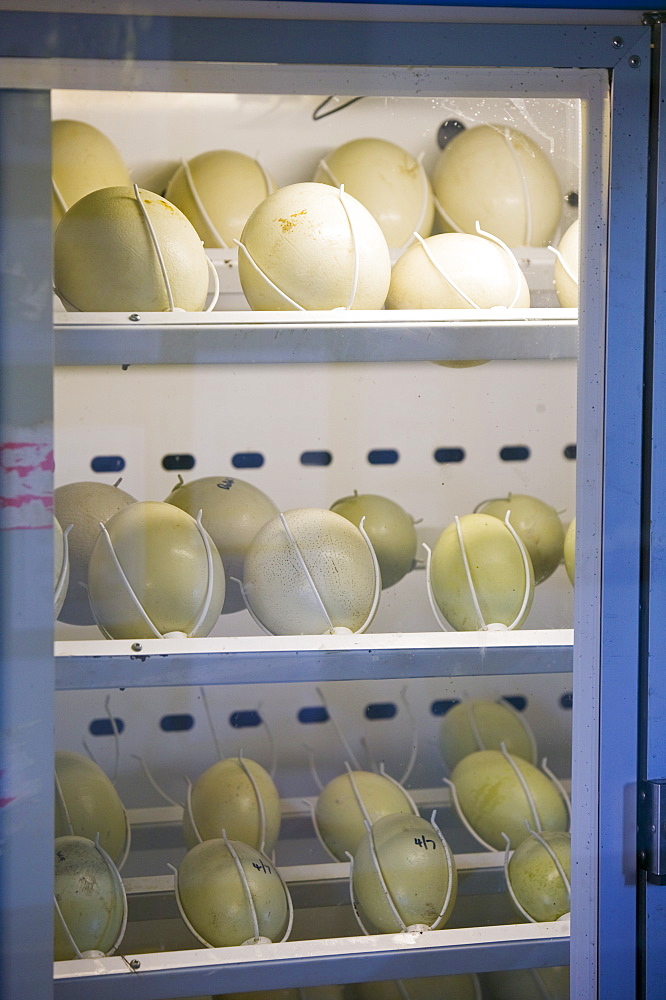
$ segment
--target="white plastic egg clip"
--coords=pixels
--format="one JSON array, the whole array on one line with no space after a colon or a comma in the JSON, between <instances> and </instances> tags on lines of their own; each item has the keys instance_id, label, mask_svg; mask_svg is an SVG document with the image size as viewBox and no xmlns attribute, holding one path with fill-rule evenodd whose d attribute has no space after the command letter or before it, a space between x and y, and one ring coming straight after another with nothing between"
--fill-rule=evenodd
<instances>
[{"instance_id":1,"label":"white plastic egg clip","mask_svg":"<svg viewBox=\"0 0 666 1000\"><path fill-rule=\"evenodd\" d=\"M509 625L499 622L486 622L480 607L477 593L473 581L459 516L455 515L455 522L462 560L470 594L478 622L478 631L508 631L517 628L524 619L532 594L530 583L532 572L528 553L524 544L510 522L510 510L508 510L503 522L509 530L517 545L522 557L525 574L525 588L522 603L516 617ZM426 559L426 584L429 601L434 616L443 631L450 631L448 623L441 613L434 596L431 578L431 571L432 551L426 543L422 543L427 554Z\"/></svg>"}]
</instances>

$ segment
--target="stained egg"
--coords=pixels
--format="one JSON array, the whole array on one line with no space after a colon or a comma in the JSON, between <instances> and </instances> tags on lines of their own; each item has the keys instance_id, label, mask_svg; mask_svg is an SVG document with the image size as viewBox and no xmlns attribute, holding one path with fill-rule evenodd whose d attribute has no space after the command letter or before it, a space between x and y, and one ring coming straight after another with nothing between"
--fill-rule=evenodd
<instances>
[{"instance_id":1,"label":"stained egg","mask_svg":"<svg viewBox=\"0 0 666 1000\"><path fill-rule=\"evenodd\" d=\"M353 854L364 835L366 818L372 824L383 816L395 813L415 815L416 809L410 796L399 784L385 775L367 771L357 770L338 775L323 788L317 799L314 816L318 832L328 851L339 860L347 860L347 853Z\"/></svg>"},{"instance_id":2,"label":"stained egg","mask_svg":"<svg viewBox=\"0 0 666 1000\"><path fill-rule=\"evenodd\" d=\"M88 572L89 596L96 622L108 638L151 638L177 631L189 636L204 636L209 634L219 617L224 600L225 584L224 571L216 547L205 531L189 514L167 503L155 501L141 501L122 509L106 523L106 533L101 533L91 554Z\"/></svg>"},{"instance_id":3,"label":"stained egg","mask_svg":"<svg viewBox=\"0 0 666 1000\"><path fill-rule=\"evenodd\" d=\"M179 906L188 925L199 940L212 947L241 945L263 937L273 942L283 940L289 928L290 914L288 890L275 866L264 854L241 842L212 839L197 845L186 854L178 868L176 889Z\"/></svg>"},{"instance_id":4,"label":"stained egg","mask_svg":"<svg viewBox=\"0 0 666 1000\"><path fill-rule=\"evenodd\" d=\"M436 929L446 925L455 904L457 892L457 873L453 855L447 843L433 824L419 816L394 814L384 816L374 822L364 834L354 853L352 884L355 898L363 919L363 924L383 933L397 933L411 927Z\"/></svg>"},{"instance_id":5,"label":"stained egg","mask_svg":"<svg viewBox=\"0 0 666 1000\"><path fill-rule=\"evenodd\" d=\"M54 894L57 905L54 915L54 960L60 961L79 957L70 940L70 935L83 957L87 957L87 953L98 956L112 954L119 944L124 932L127 911L124 887L116 866L97 849L94 842L84 837L67 835L55 838L55 855Z\"/></svg>"},{"instance_id":6,"label":"stained egg","mask_svg":"<svg viewBox=\"0 0 666 1000\"><path fill-rule=\"evenodd\" d=\"M130 312L183 310L200 312L206 305L209 283L209 264L199 236L185 215L167 200L152 192L140 189L136 195L132 187L114 186L92 192L75 203L61 220L54 237L54 284L56 292L68 311L109 311ZM155 242L159 247L164 267L163 271Z\"/></svg>"},{"instance_id":7,"label":"stained egg","mask_svg":"<svg viewBox=\"0 0 666 1000\"><path fill-rule=\"evenodd\" d=\"M75 835L94 841L98 836L100 845L117 865L121 867L129 848L130 831L126 810L114 785L102 769L88 757L71 751L57 750L55 756L55 836Z\"/></svg>"},{"instance_id":8,"label":"stained egg","mask_svg":"<svg viewBox=\"0 0 666 1000\"><path fill-rule=\"evenodd\" d=\"M214 764L200 775L192 786L190 797L191 816L186 808L184 816L185 841L189 850L198 842L222 837L223 830L233 840L239 840L270 855L278 839L281 822L279 793L269 773L257 762L244 758L227 758Z\"/></svg>"},{"instance_id":9,"label":"stained egg","mask_svg":"<svg viewBox=\"0 0 666 1000\"><path fill-rule=\"evenodd\" d=\"M306 182L282 187L262 201L250 216L243 230L239 252L239 275L243 291L251 308L257 310L277 310L382 309L390 283L390 254L382 231L368 210L349 194L342 193L327 184Z\"/></svg>"}]
</instances>

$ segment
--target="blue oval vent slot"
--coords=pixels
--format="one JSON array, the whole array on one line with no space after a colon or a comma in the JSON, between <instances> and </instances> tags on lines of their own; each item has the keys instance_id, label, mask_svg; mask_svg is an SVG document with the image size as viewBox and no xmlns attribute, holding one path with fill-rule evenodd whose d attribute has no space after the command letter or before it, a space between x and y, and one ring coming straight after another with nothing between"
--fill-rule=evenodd
<instances>
[{"instance_id":1,"label":"blue oval vent slot","mask_svg":"<svg viewBox=\"0 0 666 1000\"><path fill-rule=\"evenodd\" d=\"M163 468L167 471L189 471L195 466L195 459L193 455L189 454L171 454L163 457L162 462Z\"/></svg>"},{"instance_id":2,"label":"blue oval vent slot","mask_svg":"<svg viewBox=\"0 0 666 1000\"><path fill-rule=\"evenodd\" d=\"M394 718L397 714L397 706L393 703L375 703L366 706L365 713L365 717L370 720L387 719Z\"/></svg>"},{"instance_id":3,"label":"blue oval vent slot","mask_svg":"<svg viewBox=\"0 0 666 1000\"><path fill-rule=\"evenodd\" d=\"M329 718L328 712L324 706L314 706L312 707L305 707L300 709L297 716L299 722L305 724L320 723L327 722Z\"/></svg>"},{"instance_id":4,"label":"blue oval vent slot","mask_svg":"<svg viewBox=\"0 0 666 1000\"><path fill-rule=\"evenodd\" d=\"M110 718L100 718L91 721L88 728L91 735L96 736L102 736L113 735L113 727ZM119 718L114 718L115 725L118 733L123 733L125 726L124 721Z\"/></svg>"},{"instance_id":5,"label":"blue oval vent slot","mask_svg":"<svg viewBox=\"0 0 666 1000\"><path fill-rule=\"evenodd\" d=\"M399 454L397 450L393 449L373 449L368 454L367 459L370 465L389 465L396 464L399 459Z\"/></svg>"},{"instance_id":6,"label":"blue oval vent slot","mask_svg":"<svg viewBox=\"0 0 666 1000\"><path fill-rule=\"evenodd\" d=\"M319 466L324 467L330 465L333 459L332 453L325 450L318 451L306 451L301 454L300 459L300 463L305 466Z\"/></svg>"},{"instance_id":7,"label":"blue oval vent slot","mask_svg":"<svg viewBox=\"0 0 666 1000\"><path fill-rule=\"evenodd\" d=\"M242 469L257 468L263 466L265 460L263 455L258 452L243 452L234 454L231 461L234 468Z\"/></svg>"},{"instance_id":8,"label":"blue oval vent slot","mask_svg":"<svg viewBox=\"0 0 666 1000\"><path fill-rule=\"evenodd\" d=\"M465 459L465 452L463 448L457 447L449 447L445 448L437 448L434 453L434 458L437 463L441 464L460 463Z\"/></svg>"},{"instance_id":9,"label":"blue oval vent slot","mask_svg":"<svg viewBox=\"0 0 666 1000\"><path fill-rule=\"evenodd\" d=\"M97 456L92 459L91 464L92 471L98 473L121 472L125 467L125 459L121 456Z\"/></svg>"},{"instance_id":10,"label":"blue oval vent slot","mask_svg":"<svg viewBox=\"0 0 666 1000\"><path fill-rule=\"evenodd\" d=\"M165 732L182 732L191 730L194 726L194 717L187 712L182 714L164 715L160 721L160 728Z\"/></svg>"},{"instance_id":11,"label":"blue oval vent slot","mask_svg":"<svg viewBox=\"0 0 666 1000\"><path fill-rule=\"evenodd\" d=\"M439 716L443 716L452 708L459 703L459 699L443 699L434 701L431 705L431 711L433 715Z\"/></svg>"},{"instance_id":12,"label":"blue oval vent slot","mask_svg":"<svg viewBox=\"0 0 666 1000\"><path fill-rule=\"evenodd\" d=\"M232 713L229 718L230 725L234 728L241 728L256 727L262 725L262 718L256 710L240 710Z\"/></svg>"},{"instance_id":13,"label":"blue oval vent slot","mask_svg":"<svg viewBox=\"0 0 666 1000\"><path fill-rule=\"evenodd\" d=\"M501 460L508 462L519 461L526 461L530 456L530 450L527 446L521 445L515 445L511 446L506 446L502 447L499 453Z\"/></svg>"}]
</instances>

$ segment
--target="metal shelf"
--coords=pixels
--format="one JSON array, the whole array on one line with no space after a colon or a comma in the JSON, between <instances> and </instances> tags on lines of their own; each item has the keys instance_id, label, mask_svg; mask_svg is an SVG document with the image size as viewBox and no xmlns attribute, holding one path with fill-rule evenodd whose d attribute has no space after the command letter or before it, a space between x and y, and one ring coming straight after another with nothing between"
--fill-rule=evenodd
<instances>
[{"instance_id":1,"label":"metal shelf","mask_svg":"<svg viewBox=\"0 0 666 1000\"><path fill-rule=\"evenodd\" d=\"M578 347L577 309L545 309L511 310L498 308L489 310L266 312L157 313L131 314L101 313L55 313L55 363L61 366L123 365L216 364L435 361L464 361L473 358L492 360L543 360L576 359Z\"/></svg>"},{"instance_id":2,"label":"metal shelf","mask_svg":"<svg viewBox=\"0 0 666 1000\"><path fill-rule=\"evenodd\" d=\"M286 682L452 676L559 673L572 671L573 635L572 629L504 632L424 633L389 633L353 636L315 636L146 639L134 644L131 640L56 641L56 690L65 690Z\"/></svg>"}]
</instances>

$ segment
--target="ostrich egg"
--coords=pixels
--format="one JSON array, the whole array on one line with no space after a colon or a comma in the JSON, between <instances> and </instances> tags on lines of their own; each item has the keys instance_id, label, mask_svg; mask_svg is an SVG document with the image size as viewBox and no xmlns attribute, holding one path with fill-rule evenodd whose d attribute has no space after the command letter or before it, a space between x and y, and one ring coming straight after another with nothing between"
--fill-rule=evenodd
<instances>
[{"instance_id":1,"label":"ostrich egg","mask_svg":"<svg viewBox=\"0 0 666 1000\"><path fill-rule=\"evenodd\" d=\"M74 752L59 750L55 755L56 792L55 797L55 837L71 834L93 840L98 836L100 845L118 866L122 865L129 847L129 825L125 808L114 785L102 769L88 757Z\"/></svg>"},{"instance_id":2,"label":"ostrich egg","mask_svg":"<svg viewBox=\"0 0 666 1000\"><path fill-rule=\"evenodd\" d=\"M338 513L318 508L300 508L285 512L286 529L279 516L270 521L257 533L246 554L243 579L246 598L253 613L266 629L274 635L325 634L336 628L357 632L365 624L373 606L376 581L375 567L369 547L357 527Z\"/></svg>"},{"instance_id":3,"label":"ostrich egg","mask_svg":"<svg viewBox=\"0 0 666 1000\"><path fill-rule=\"evenodd\" d=\"M563 552L565 568L570 581L573 585L575 576L575 554L576 532L576 518L573 518L566 530L565 534Z\"/></svg>"},{"instance_id":4,"label":"ostrich egg","mask_svg":"<svg viewBox=\"0 0 666 1000\"><path fill-rule=\"evenodd\" d=\"M438 217L443 230L475 233L477 221L482 229L498 237L509 246L546 246L553 237L560 219L562 203L561 186L551 159L533 140L519 130L503 125L489 124L466 129L451 139L440 153L432 177Z\"/></svg>"},{"instance_id":5,"label":"ostrich egg","mask_svg":"<svg viewBox=\"0 0 666 1000\"><path fill-rule=\"evenodd\" d=\"M185 843L190 849L198 842L222 837L223 830L233 840L239 840L268 854L272 853L278 838L281 820L279 793L269 773L260 764L248 759L228 758L217 762L201 774L192 787L190 800L192 816L196 830L192 829L187 809L184 815ZM262 827L262 810L265 822Z\"/></svg>"},{"instance_id":6,"label":"ostrich egg","mask_svg":"<svg viewBox=\"0 0 666 1000\"><path fill-rule=\"evenodd\" d=\"M53 213L54 225L58 224L67 210L82 197L98 189L113 186L131 186L131 180L129 172L119 151L110 139L97 128L83 121L64 119L57 119L52 122L52 147Z\"/></svg>"},{"instance_id":7,"label":"ostrich egg","mask_svg":"<svg viewBox=\"0 0 666 1000\"><path fill-rule=\"evenodd\" d=\"M517 627L524 622L530 610L534 588L533 570L528 555L526 561L518 543L507 526L497 518L484 514L473 513L459 518L460 535L455 521L442 532L432 552L430 578L433 596L441 612L455 630L474 630L493 624ZM467 560L473 591L466 572L464 555ZM483 620L481 620L473 599L474 592Z\"/></svg>"},{"instance_id":8,"label":"ostrich egg","mask_svg":"<svg viewBox=\"0 0 666 1000\"><path fill-rule=\"evenodd\" d=\"M406 150L392 142L377 138L359 138L345 143L326 155L317 168L313 180L339 187L344 184L344 190L365 206L378 223L390 248L399 249L412 241L414 232L427 237L431 232L434 219L434 201L430 182L421 163Z\"/></svg>"},{"instance_id":9,"label":"ostrich egg","mask_svg":"<svg viewBox=\"0 0 666 1000\"><path fill-rule=\"evenodd\" d=\"M170 311L170 305L166 281L145 214L149 220L162 256L175 308L191 311L202 311L206 304L209 282L208 261L198 234L184 214L163 197L139 188L141 207L132 187L114 186L92 192L76 202L63 218L54 235L54 287L68 311L117 311L121 312Z\"/></svg>"},{"instance_id":10,"label":"ostrich egg","mask_svg":"<svg viewBox=\"0 0 666 1000\"><path fill-rule=\"evenodd\" d=\"M97 849L93 841L83 837L67 835L55 838L55 858L54 893L61 916L80 952L86 957L87 952L111 954L119 943L124 930L126 915L125 890L117 869ZM62 925L57 910L54 914L54 960L61 961L78 957Z\"/></svg>"},{"instance_id":11,"label":"ostrich egg","mask_svg":"<svg viewBox=\"0 0 666 1000\"><path fill-rule=\"evenodd\" d=\"M523 758L496 750L482 750L470 754L457 764L450 777L456 793L460 811L479 839L497 850L505 849L504 833L508 836L512 848L516 848L529 834L525 822L533 829L557 831L568 829L568 811L559 789L548 776Z\"/></svg>"},{"instance_id":12,"label":"ostrich egg","mask_svg":"<svg viewBox=\"0 0 666 1000\"><path fill-rule=\"evenodd\" d=\"M554 269L554 280L557 296L561 306L565 308L578 308L579 300L579 220L575 220L564 233L557 248L560 256L555 258Z\"/></svg>"},{"instance_id":13,"label":"ostrich egg","mask_svg":"<svg viewBox=\"0 0 666 1000\"><path fill-rule=\"evenodd\" d=\"M258 530L268 521L279 515L279 509L267 495L250 483L233 477L221 476L212 476L179 483L165 501L184 510L194 517L202 510L202 523L215 543L225 570L226 586L223 614L235 612L246 608L237 580L242 580L245 555Z\"/></svg>"},{"instance_id":14,"label":"ostrich egg","mask_svg":"<svg viewBox=\"0 0 666 1000\"><path fill-rule=\"evenodd\" d=\"M389 249L379 225L367 209L353 197L326 184L304 182L283 187L263 200L251 214L243 230L239 252L239 277L251 310L277 310L382 309L388 292L391 268Z\"/></svg>"},{"instance_id":15,"label":"ostrich egg","mask_svg":"<svg viewBox=\"0 0 666 1000\"><path fill-rule=\"evenodd\" d=\"M385 589L392 586L404 577L412 568L416 554L417 536L413 518L403 508L388 498L372 494L355 494L339 499L331 506L331 510L347 519L358 527L364 517L364 528L373 546L380 567L382 586Z\"/></svg>"},{"instance_id":16,"label":"ostrich egg","mask_svg":"<svg viewBox=\"0 0 666 1000\"><path fill-rule=\"evenodd\" d=\"M100 531L100 523L105 523L120 509L136 502L135 498L116 486L100 482L88 482L84 481L66 484L54 489L54 504L55 514L64 532L71 525L67 539L69 559L69 581L63 605L57 617L63 622L76 625L94 625L95 621L90 607L87 588L88 565L93 548Z\"/></svg>"},{"instance_id":17,"label":"ostrich egg","mask_svg":"<svg viewBox=\"0 0 666 1000\"><path fill-rule=\"evenodd\" d=\"M382 981L356 984L353 991L353 1000L480 1000L481 995L478 986L478 980L474 974L459 974L443 976L404 979L399 981Z\"/></svg>"},{"instance_id":18,"label":"ostrich egg","mask_svg":"<svg viewBox=\"0 0 666 1000\"><path fill-rule=\"evenodd\" d=\"M534 763L536 758L534 740L530 730L519 712L503 702L484 699L472 699L459 702L447 711L441 722L439 740L443 758L450 771L466 756L479 750L492 749L499 750L503 742L508 751Z\"/></svg>"},{"instance_id":19,"label":"ostrich egg","mask_svg":"<svg viewBox=\"0 0 666 1000\"><path fill-rule=\"evenodd\" d=\"M530 308L530 294L526 279L513 254L495 243L481 236L462 233L447 233L428 237L423 244L417 243L404 252L393 267L386 307L393 309L486 309L497 307Z\"/></svg>"},{"instance_id":20,"label":"ostrich egg","mask_svg":"<svg viewBox=\"0 0 666 1000\"><path fill-rule=\"evenodd\" d=\"M206 247L232 247L234 239L240 239L243 228L252 211L276 186L272 179L262 168L256 159L237 151L222 149L201 153L178 167L168 183L165 197L188 217Z\"/></svg>"},{"instance_id":21,"label":"ostrich egg","mask_svg":"<svg viewBox=\"0 0 666 1000\"><path fill-rule=\"evenodd\" d=\"M156 501L141 501L125 507L106 523L107 535L101 532L91 555L88 572L89 596L95 619L108 638L154 638L177 630L189 636L209 635L221 612L225 591L224 570L215 545L189 514L167 503Z\"/></svg>"},{"instance_id":22,"label":"ostrich egg","mask_svg":"<svg viewBox=\"0 0 666 1000\"><path fill-rule=\"evenodd\" d=\"M549 577L562 562L564 541L564 528L556 509L540 499L529 495L509 493L507 497L488 500L479 505L476 510L481 513L493 515L503 521L508 511L510 511L510 521L528 551L534 571L535 584L539 584Z\"/></svg>"},{"instance_id":23,"label":"ostrich egg","mask_svg":"<svg viewBox=\"0 0 666 1000\"><path fill-rule=\"evenodd\" d=\"M435 930L445 925L455 905L457 890L457 873L452 852L434 826L420 816L394 814L381 817L365 832L354 853L353 875L352 879L354 894L366 925L366 920L378 931L384 933L398 933L414 925L424 925Z\"/></svg>"},{"instance_id":24,"label":"ostrich egg","mask_svg":"<svg viewBox=\"0 0 666 1000\"><path fill-rule=\"evenodd\" d=\"M65 560L67 543L61 525L54 515L53 520L54 542L54 612L56 619L59 615L66 597L69 581L69 562Z\"/></svg>"},{"instance_id":25,"label":"ostrich egg","mask_svg":"<svg viewBox=\"0 0 666 1000\"><path fill-rule=\"evenodd\" d=\"M228 846L223 839L212 839L197 845L186 854L178 868L177 881L177 893L180 907L196 936L203 942L213 947L241 945L256 938L252 914L254 909L258 926L258 935L274 942L282 940L288 928L289 918L288 890L273 863L262 853L239 841L230 841Z\"/></svg>"},{"instance_id":26,"label":"ostrich egg","mask_svg":"<svg viewBox=\"0 0 666 1000\"><path fill-rule=\"evenodd\" d=\"M539 838L531 834L518 845L510 858L506 874L513 893L523 910L535 921L553 921L570 912L571 836L567 831L544 831Z\"/></svg>"},{"instance_id":27,"label":"ostrich egg","mask_svg":"<svg viewBox=\"0 0 666 1000\"><path fill-rule=\"evenodd\" d=\"M386 775L365 771L354 771L338 775L323 788L318 797L315 808L315 820L319 834L329 852L339 860L347 860L347 853L354 854L365 832L366 815L370 823L374 823L383 816L395 813L414 815L415 807L408 793Z\"/></svg>"}]
</instances>

